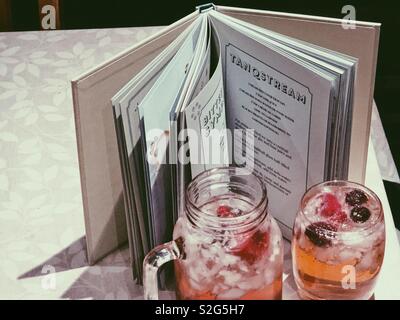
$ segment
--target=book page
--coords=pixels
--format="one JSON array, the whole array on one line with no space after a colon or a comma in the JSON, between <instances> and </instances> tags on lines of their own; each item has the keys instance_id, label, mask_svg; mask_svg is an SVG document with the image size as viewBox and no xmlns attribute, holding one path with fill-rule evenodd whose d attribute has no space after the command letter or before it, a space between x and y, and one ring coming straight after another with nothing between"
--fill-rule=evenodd
<instances>
[{"instance_id":1,"label":"book page","mask_svg":"<svg viewBox=\"0 0 400 320\"><path fill-rule=\"evenodd\" d=\"M191 170L191 175L194 177L204 171L212 168L219 167L229 164L228 150L227 145L225 108L223 80L222 73L222 65L220 60L214 73L210 80L200 92L185 109L185 113L189 139Z\"/></svg>"},{"instance_id":2,"label":"book page","mask_svg":"<svg viewBox=\"0 0 400 320\"><path fill-rule=\"evenodd\" d=\"M184 109L186 124L185 133L188 137L188 141L190 160L190 174L192 179L203 171L213 168L229 165L229 159L228 144L226 130L225 104L222 65L219 40L212 31L210 22L208 18L208 45L206 55L199 72L193 92L189 100L190 103Z\"/></svg>"},{"instance_id":3,"label":"book page","mask_svg":"<svg viewBox=\"0 0 400 320\"><path fill-rule=\"evenodd\" d=\"M300 199L308 187L323 180L325 173L327 125L331 100L331 92L333 80L304 65L292 58L284 52L271 48L256 40L256 35L239 26L223 20L222 15L215 12L210 12L212 24L220 39L224 72L227 126L231 130L254 129L254 158L248 157L248 161L253 161L254 173L262 179L267 187L270 211L279 222L288 228L292 227ZM244 142L236 139L233 144L233 160L240 159Z\"/></svg>"},{"instance_id":4,"label":"book page","mask_svg":"<svg viewBox=\"0 0 400 320\"><path fill-rule=\"evenodd\" d=\"M358 59L336 51L334 51L271 31L232 17L224 15L224 18L241 25L258 33L267 38L272 43L277 46L284 47L293 54L301 57L310 63L315 65L336 76L337 87L336 100L336 107L332 110L330 131L328 134L331 138L328 147L330 153L328 157L328 179L347 179L348 175L351 130L352 122L353 100L353 91L354 87L355 71Z\"/></svg>"},{"instance_id":5,"label":"book page","mask_svg":"<svg viewBox=\"0 0 400 320\"><path fill-rule=\"evenodd\" d=\"M139 73L126 84L112 99L112 103L117 117L116 122L119 134L118 143L122 150L120 151L124 158L122 168L124 172L123 177L125 185L125 196L129 207L127 220L131 221L132 227L129 232L131 239L135 239L135 247L142 245L143 252L134 257L134 261L141 262L145 254L151 249L150 245L152 242L152 233L150 229L151 222L148 210L149 205L146 192L145 184L142 149L140 144L139 115L137 108L140 103L150 90L165 68L179 49L183 42L193 29L194 25L188 28L164 50ZM140 240L136 237L140 236Z\"/></svg>"},{"instance_id":6,"label":"book page","mask_svg":"<svg viewBox=\"0 0 400 320\"><path fill-rule=\"evenodd\" d=\"M171 239L173 223L172 182L172 176L171 167L168 163L168 153L170 134L170 114L176 107L177 101L187 80L187 76L194 63L195 52L198 48L199 37L204 37L204 32L206 32L203 21L199 20L198 24L185 40L174 57L166 67L151 89L140 104L138 109L140 117L140 127L144 159L144 163L147 193L150 200L149 206L154 245L161 244Z\"/></svg>"},{"instance_id":7,"label":"book page","mask_svg":"<svg viewBox=\"0 0 400 320\"><path fill-rule=\"evenodd\" d=\"M189 71L186 81L173 111L170 115L170 147L169 149L170 163L172 163L173 179L173 191L175 191L173 195L174 215L176 219L183 213L184 203L185 188L191 177L190 168L186 161L178 160L188 158L187 142L188 138L186 134L186 124L184 114L185 108L194 97L198 93L208 80L210 76L210 37L208 25L209 25L207 15L201 13L199 20L201 18L203 30L200 35L196 52L192 66Z\"/></svg>"}]
</instances>

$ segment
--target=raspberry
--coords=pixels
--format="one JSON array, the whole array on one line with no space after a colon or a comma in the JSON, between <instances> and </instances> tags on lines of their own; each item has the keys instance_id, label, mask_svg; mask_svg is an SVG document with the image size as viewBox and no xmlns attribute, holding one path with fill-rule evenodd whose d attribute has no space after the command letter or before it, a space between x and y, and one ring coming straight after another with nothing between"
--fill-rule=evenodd
<instances>
[{"instance_id":1,"label":"raspberry","mask_svg":"<svg viewBox=\"0 0 400 320\"><path fill-rule=\"evenodd\" d=\"M228 217L232 217L232 208L230 206L226 205L220 205L217 210L217 213L218 217L222 217L223 218Z\"/></svg>"},{"instance_id":2,"label":"raspberry","mask_svg":"<svg viewBox=\"0 0 400 320\"><path fill-rule=\"evenodd\" d=\"M365 193L362 191L358 189L355 189L350 192L346 194L346 203L347 203L352 206L360 205L363 204L368 201L368 199Z\"/></svg>"},{"instance_id":3,"label":"raspberry","mask_svg":"<svg viewBox=\"0 0 400 320\"><path fill-rule=\"evenodd\" d=\"M269 236L267 232L263 232L259 230L257 230L240 248L235 254L248 263L252 264L260 258L267 249L269 244Z\"/></svg>"},{"instance_id":4,"label":"raspberry","mask_svg":"<svg viewBox=\"0 0 400 320\"><path fill-rule=\"evenodd\" d=\"M217 210L217 216L221 218L236 217L242 215L243 211L237 208L233 208L227 205L220 205Z\"/></svg>"},{"instance_id":5,"label":"raspberry","mask_svg":"<svg viewBox=\"0 0 400 320\"><path fill-rule=\"evenodd\" d=\"M341 206L335 195L334 195L330 193L327 193L322 196L322 205L320 209L320 215L324 216L325 217L330 217L336 213L341 211Z\"/></svg>"},{"instance_id":6,"label":"raspberry","mask_svg":"<svg viewBox=\"0 0 400 320\"><path fill-rule=\"evenodd\" d=\"M324 222L317 222L308 226L305 231L305 234L309 239L312 243L319 247L326 247L331 245L331 240L335 237L335 233L337 230L337 228L331 224Z\"/></svg>"},{"instance_id":7,"label":"raspberry","mask_svg":"<svg viewBox=\"0 0 400 320\"><path fill-rule=\"evenodd\" d=\"M367 221L370 218L371 214L370 210L368 208L356 206L351 211L350 216L353 221L357 223L363 223Z\"/></svg>"}]
</instances>

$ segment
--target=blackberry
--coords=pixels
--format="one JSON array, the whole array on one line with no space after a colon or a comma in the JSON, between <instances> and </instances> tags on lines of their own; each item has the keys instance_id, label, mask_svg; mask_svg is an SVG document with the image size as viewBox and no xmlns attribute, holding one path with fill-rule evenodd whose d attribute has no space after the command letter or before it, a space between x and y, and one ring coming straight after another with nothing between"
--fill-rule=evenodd
<instances>
[{"instance_id":1,"label":"blackberry","mask_svg":"<svg viewBox=\"0 0 400 320\"><path fill-rule=\"evenodd\" d=\"M335 233L337 230L337 228L331 224L330 224L326 222L316 222L306 227L305 234L309 239L312 243L319 247L326 247L331 245L331 240L335 237Z\"/></svg>"},{"instance_id":2,"label":"blackberry","mask_svg":"<svg viewBox=\"0 0 400 320\"><path fill-rule=\"evenodd\" d=\"M370 218L371 214L371 213L369 209L365 207L356 206L351 210L350 217L354 222L359 223L364 223Z\"/></svg>"},{"instance_id":3,"label":"blackberry","mask_svg":"<svg viewBox=\"0 0 400 320\"><path fill-rule=\"evenodd\" d=\"M346 203L347 203L352 206L358 206L363 204L367 202L368 200L368 199L365 193L362 191L358 189L355 189L350 192L346 194Z\"/></svg>"}]
</instances>

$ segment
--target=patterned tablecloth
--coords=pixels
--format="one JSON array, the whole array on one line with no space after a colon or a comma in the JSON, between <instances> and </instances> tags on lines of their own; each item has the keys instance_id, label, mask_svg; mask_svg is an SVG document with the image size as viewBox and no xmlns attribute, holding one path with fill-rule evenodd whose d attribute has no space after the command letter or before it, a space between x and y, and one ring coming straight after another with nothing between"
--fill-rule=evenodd
<instances>
[{"instance_id":1,"label":"patterned tablecloth","mask_svg":"<svg viewBox=\"0 0 400 320\"><path fill-rule=\"evenodd\" d=\"M123 248L108 256L96 266L88 267L86 257L84 234L84 225L70 84L70 80L89 68L99 63L157 31L160 27L136 28L33 32L0 33L0 298L17 299L87 298L104 299L142 299L142 288L132 281L127 248ZM399 179L382 127L377 110L374 105L372 136L383 179L395 181ZM285 298L294 298L293 281L286 282ZM286 246L285 272L290 273L290 255ZM172 297L168 292L161 297Z\"/></svg>"}]
</instances>

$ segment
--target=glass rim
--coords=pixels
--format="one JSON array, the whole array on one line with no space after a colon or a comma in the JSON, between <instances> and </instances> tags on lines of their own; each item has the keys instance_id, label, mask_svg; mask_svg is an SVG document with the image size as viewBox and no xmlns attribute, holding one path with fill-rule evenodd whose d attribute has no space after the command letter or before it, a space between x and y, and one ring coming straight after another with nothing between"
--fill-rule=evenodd
<instances>
[{"instance_id":1,"label":"glass rim","mask_svg":"<svg viewBox=\"0 0 400 320\"><path fill-rule=\"evenodd\" d=\"M268 215L268 209L267 211L268 203L267 190L264 184L261 179L254 174L248 170L240 167L229 166L227 167L218 167L206 170L196 175L188 185L185 192L185 206L187 209L189 204L190 210L187 211L193 211L197 214L202 214L202 218L216 221L226 223L233 223L247 220L252 213L266 211L266 215ZM196 183L202 180L200 179L206 178L219 173L228 175L232 172L234 172L233 176L247 176L254 180L259 187L260 187L261 195L259 200L241 215L236 217L220 217L212 215L205 211L198 209L197 205L193 202L190 193L193 189Z\"/></svg>"},{"instance_id":2,"label":"glass rim","mask_svg":"<svg viewBox=\"0 0 400 320\"><path fill-rule=\"evenodd\" d=\"M351 234L353 235L359 233L361 237L365 232L373 232L383 222L384 224L384 215L382 203L376 193L366 186L356 182L348 180L335 179L321 182L315 184L306 190L301 199L300 204L299 212L304 220L311 224L315 223L315 221L311 221L304 213L304 210L306 202L306 197L313 189L331 185L341 185L339 184L354 186L362 190L367 192L369 196L372 196L377 202L379 206L379 213L375 221L371 224L364 227L353 230L348 230L336 231L330 230L321 226L317 226L318 229L329 232L332 235L340 235Z\"/></svg>"}]
</instances>

